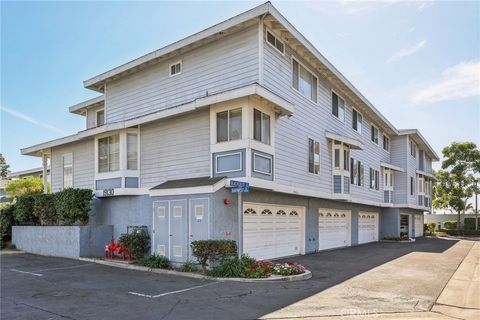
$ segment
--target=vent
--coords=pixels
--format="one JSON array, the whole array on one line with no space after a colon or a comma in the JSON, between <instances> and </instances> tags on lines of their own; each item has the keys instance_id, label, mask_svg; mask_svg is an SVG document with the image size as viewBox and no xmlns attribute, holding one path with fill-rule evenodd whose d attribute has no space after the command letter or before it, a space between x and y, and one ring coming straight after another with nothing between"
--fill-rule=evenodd
<instances>
[{"instance_id":1,"label":"vent","mask_svg":"<svg viewBox=\"0 0 480 320\"><path fill-rule=\"evenodd\" d=\"M177 257L182 257L182 246L174 246L174 256Z\"/></svg>"},{"instance_id":2,"label":"vent","mask_svg":"<svg viewBox=\"0 0 480 320\"><path fill-rule=\"evenodd\" d=\"M202 205L195 205L195 216L197 220L202 220L204 216L204 206Z\"/></svg>"},{"instance_id":3,"label":"vent","mask_svg":"<svg viewBox=\"0 0 480 320\"><path fill-rule=\"evenodd\" d=\"M159 207L158 206L157 211L158 218L165 218L165 207Z\"/></svg>"},{"instance_id":4,"label":"vent","mask_svg":"<svg viewBox=\"0 0 480 320\"><path fill-rule=\"evenodd\" d=\"M165 253L165 245L158 245L157 247L157 251L158 255L163 256L167 255Z\"/></svg>"},{"instance_id":5,"label":"vent","mask_svg":"<svg viewBox=\"0 0 480 320\"><path fill-rule=\"evenodd\" d=\"M181 218L182 216L182 207L180 206L175 206L174 209L174 218Z\"/></svg>"}]
</instances>

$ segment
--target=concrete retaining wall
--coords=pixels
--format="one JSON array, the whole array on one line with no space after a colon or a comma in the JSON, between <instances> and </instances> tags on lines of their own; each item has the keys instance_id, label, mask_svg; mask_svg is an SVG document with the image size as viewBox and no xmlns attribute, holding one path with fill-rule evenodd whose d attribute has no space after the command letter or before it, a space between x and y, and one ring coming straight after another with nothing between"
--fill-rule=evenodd
<instances>
[{"instance_id":1,"label":"concrete retaining wall","mask_svg":"<svg viewBox=\"0 0 480 320\"><path fill-rule=\"evenodd\" d=\"M113 226L14 226L12 229L12 243L19 249L27 252L44 255L70 258L89 257L100 257L104 255L104 246L111 240L113 233Z\"/></svg>"}]
</instances>

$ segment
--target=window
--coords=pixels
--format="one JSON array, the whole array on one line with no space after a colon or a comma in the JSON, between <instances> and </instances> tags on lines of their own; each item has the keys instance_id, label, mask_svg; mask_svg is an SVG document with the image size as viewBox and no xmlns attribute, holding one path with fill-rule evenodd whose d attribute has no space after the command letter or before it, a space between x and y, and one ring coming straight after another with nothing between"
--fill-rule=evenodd
<instances>
[{"instance_id":1,"label":"window","mask_svg":"<svg viewBox=\"0 0 480 320\"><path fill-rule=\"evenodd\" d=\"M379 132L378 128L377 128L373 125L371 125L371 141L375 143L376 144L378 144L379 140L377 139L379 139L378 134L379 136Z\"/></svg>"},{"instance_id":2,"label":"window","mask_svg":"<svg viewBox=\"0 0 480 320\"><path fill-rule=\"evenodd\" d=\"M292 66L293 72L293 87L297 90L303 95L311 100L316 103L317 101L317 78L309 71L302 65L294 59L292 61L293 68Z\"/></svg>"},{"instance_id":3,"label":"window","mask_svg":"<svg viewBox=\"0 0 480 320\"><path fill-rule=\"evenodd\" d=\"M73 187L73 155L71 154L67 154L62 156L63 166L63 188L69 188Z\"/></svg>"},{"instance_id":4,"label":"window","mask_svg":"<svg viewBox=\"0 0 480 320\"><path fill-rule=\"evenodd\" d=\"M128 133L127 136L127 170L137 170L138 168L138 151L137 147L138 143L137 134L132 134Z\"/></svg>"},{"instance_id":5,"label":"window","mask_svg":"<svg viewBox=\"0 0 480 320\"><path fill-rule=\"evenodd\" d=\"M312 139L309 139L309 172L311 173L318 174L320 169L320 144L319 142Z\"/></svg>"},{"instance_id":6,"label":"window","mask_svg":"<svg viewBox=\"0 0 480 320\"><path fill-rule=\"evenodd\" d=\"M119 170L119 162L120 158L119 156L120 152L119 139L119 135L118 134L110 136L98 140L98 173L117 171Z\"/></svg>"},{"instance_id":7,"label":"window","mask_svg":"<svg viewBox=\"0 0 480 320\"><path fill-rule=\"evenodd\" d=\"M182 217L182 213L183 209L181 206L174 206L174 218L180 218Z\"/></svg>"},{"instance_id":8,"label":"window","mask_svg":"<svg viewBox=\"0 0 480 320\"><path fill-rule=\"evenodd\" d=\"M336 169L340 169L340 160L341 162L340 155L340 149L335 149L334 152L334 168Z\"/></svg>"},{"instance_id":9,"label":"window","mask_svg":"<svg viewBox=\"0 0 480 320\"><path fill-rule=\"evenodd\" d=\"M266 144L270 144L270 116L256 109L254 109L254 139L258 141L262 142Z\"/></svg>"},{"instance_id":10,"label":"window","mask_svg":"<svg viewBox=\"0 0 480 320\"><path fill-rule=\"evenodd\" d=\"M334 92L332 92L332 114L336 117L343 122L344 122L345 118L345 101L341 98Z\"/></svg>"},{"instance_id":11,"label":"window","mask_svg":"<svg viewBox=\"0 0 480 320\"><path fill-rule=\"evenodd\" d=\"M350 161L350 165L351 167L350 172L350 176L351 184L362 186L364 185L364 166L362 162L351 158Z\"/></svg>"},{"instance_id":12,"label":"window","mask_svg":"<svg viewBox=\"0 0 480 320\"><path fill-rule=\"evenodd\" d=\"M242 159L242 152L237 152L233 153L219 154L215 155L215 171L217 174L222 173L237 172L243 170Z\"/></svg>"},{"instance_id":13,"label":"window","mask_svg":"<svg viewBox=\"0 0 480 320\"><path fill-rule=\"evenodd\" d=\"M412 177L410 177L410 195L413 196L414 194L414 178Z\"/></svg>"},{"instance_id":14,"label":"window","mask_svg":"<svg viewBox=\"0 0 480 320\"><path fill-rule=\"evenodd\" d=\"M253 155L253 171L259 173L272 176L272 157L268 155L265 155L254 152Z\"/></svg>"},{"instance_id":15,"label":"window","mask_svg":"<svg viewBox=\"0 0 480 320\"><path fill-rule=\"evenodd\" d=\"M195 218L198 220L202 220L204 216L204 205L195 205Z\"/></svg>"},{"instance_id":16,"label":"window","mask_svg":"<svg viewBox=\"0 0 480 320\"><path fill-rule=\"evenodd\" d=\"M97 110L96 117L96 126L99 126L104 125L105 121L105 114L103 109L98 111Z\"/></svg>"},{"instance_id":17,"label":"window","mask_svg":"<svg viewBox=\"0 0 480 320\"><path fill-rule=\"evenodd\" d=\"M362 116L359 112L354 109L353 108L352 117L352 128L361 134L362 132L363 117Z\"/></svg>"},{"instance_id":18,"label":"window","mask_svg":"<svg viewBox=\"0 0 480 320\"><path fill-rule=\"evenodd\" d=\"M271 33L272 32L267 31L267 42L283 54L284 54L284 44L275 36Z\"/></svg>"},{"instance_id":19,"label":"window","mask_svg":"<svg viewBox=\"0 0 480 320\"><path fill-rule=\"evenodd\" d=\"M370 168L370 188L372 189L379 190L379 171L372 168Z\"/></svg>"},{"instance_id":20,"label":"window","mask_svg":"<svg viewBox=\"0 0 480 320\"><path fill-rule=\"evenodd\" d=\"M418 192L420 193L424 193L424 181L423 176L420 175L418 178Z\"/></svg>"},{"instance_id":21,"label":"window","mask_svg":"<svg viewBox=\"0 0 480 320\"><path fill-rule=\"evenodd\" d=\"M384 189L387 190L393 190L393 185L394 173L393 171L389 169L385 169L384 172Z\"/></svg>"},{"instance_id":22,"label":"window","mask_svg":"<svg viewBox=\"0 0 480 320\"><path fill-rule=\"evenodd\" d=\"M242 135L242 108L234 109L217 113L216 117L217 123L217 142L222 142L234 140L241 139Z\"/></svg>"},{"instance_id":23,"label":"window","mask_svg":"<svg viewBox=\"0 0 480 320\"><path fill-rule=\"evenodd\" d=\"M417 147L414 141L412 140L410 140L410 153L412 157L416 158L417 151Z\"/></svg>"},{"instance_id":24,"label":"window","mask_svg":"<svg viewBox=\"0 0 480 320\"><path fill-rule=\"evenodd\" d=\"M385 135L383 135L383 149L388 152L390 152L390 141L389 137L388 137Z\"/></svg>"},{"instance_id":25,"label":"window","mask_svg":"<svg viewBox=\"0 0 480 320\"><path fill-rule=\"evenodd\" d=\"M343 156L344 161L342 162L344 162L344 166L343 166L345 171L349 171L349 157L350 159L349 153L350 155L349 150L344 149L343 154L344 158Z\"/></svg>"},{"instance_id":26,"label":"window","mask_svg":"<svg viewBox=\"0 0 480 320\"><path fill-rule=\"evenodd\" d=\"M182 62L180 61L170 65L169 68L169 76L173 76L176 75L181 74L182 70Z\"/></svg>"}]
</instances>

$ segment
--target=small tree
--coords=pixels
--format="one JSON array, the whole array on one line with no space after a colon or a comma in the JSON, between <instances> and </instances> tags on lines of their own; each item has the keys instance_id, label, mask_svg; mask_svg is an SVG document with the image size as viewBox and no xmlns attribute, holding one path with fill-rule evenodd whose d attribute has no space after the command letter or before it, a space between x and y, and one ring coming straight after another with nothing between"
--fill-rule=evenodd
<instances>
[{"instance_id":1,"label":"small tree","mask_svg":"<svg viewBox=\"0 0 480 320\"><path fill-rule=\"evenodd\" d=\"M59 218L65 225L72 225L78 221L84 225L88 223L89 215L92 205L93 192L89 189L84 189L68 188L54 194L54 198L55 208Z\"/></svg>"},{"instance_id":2,"label":"small tree","mask_svg":"<svg viewBox=\"0 0 480 320\"><path fill-rule=\"evenodd\" d=\"M55 208L55 199L53 194L35 194L34 197L33 213L39 221L41 225L56 225L58 222L58 217Z\"/></svg>"},{"instance_id":3,"label":"small tree","mask_svg":"<svg viewBox=\"0 0 480 320\"><path fill-rule=\"evenodd\" d=\"M457 221L456 228L460 228L460 213L465 210L467 206L467 200L472 196L474 189L474 174L479 172L480 168L480 152L475 144L471 142L454 142L449 146L445 147L442 151L444 158L442 165L442 169L437 173L438 181L434 191L435 197L433 204L435 208L450 208L457 212Z\"/></svg>"},{"instance_id":4,"label":"small tree","mask_svg":"<svg viewBox=\"0 0 480 320\"><path fill-rule=\"evenodd\" d=\"M30 194L41 193L43 192L43 182L41 178L28 178L24 179L21 179L10 181L5 189L8 196L13 197L21 196Z\"/></svg>"},{"instance_id":5,"label":"small tree","mask_svg":"<svg viewBox=\"0 0 480 320\"><path fill-rule=\"evenodd\" d=\"M2 179L6 179L9 172L9 166L6 161L6 160L2 154L1 152L0 154L0 178Z\"/></svg>"}]
</instances>

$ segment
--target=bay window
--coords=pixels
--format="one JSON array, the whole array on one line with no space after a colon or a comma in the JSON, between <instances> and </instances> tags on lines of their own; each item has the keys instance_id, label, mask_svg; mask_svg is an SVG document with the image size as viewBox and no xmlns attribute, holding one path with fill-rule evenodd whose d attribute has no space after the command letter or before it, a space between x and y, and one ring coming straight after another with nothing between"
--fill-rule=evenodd
<instances>
[{"instance_id":1,"label":"bay window","mask_svg":"<svg viewBox=\"0 0 480 320\"><path fill-rule=\"evenodd\" d=\"M216 113L217 137L217 142L223 142L240 139L242 138L242 109L240 108L229 110Z\"/></svg>"},{"instance_id":2,"label":"bay window","mask_svg":"<svg viewBox=\"0 0 480 320\"><path fill-rule=\"evenodd\" d=\"M114 135L98 139L98 173L118 171L120 168L120 143L119 134Z\"/></svg>"},{"instance_id":3,"label":"bay window","mask_svg":"<svg viewBox=\"0 0 480 320\"><path fill-rule=\"evenodd\" d=\"M317 77L296 60L292 59L292 65L293 87L303 95L311 100L316 103L317 101L317 81L318 83Z\"/></svg>"},{"instance_id":4,"label":"bay window","mask_svg":"<svg viewBox=\"0 0 480 320\"><path fill-rule=\"evenodd\" d=\"M270 116L256 109L254 109L254 139L258 141L262 142L266 144L270 144L270 126L271 128L270 120Z\"/></svg>"}]
</instances>

